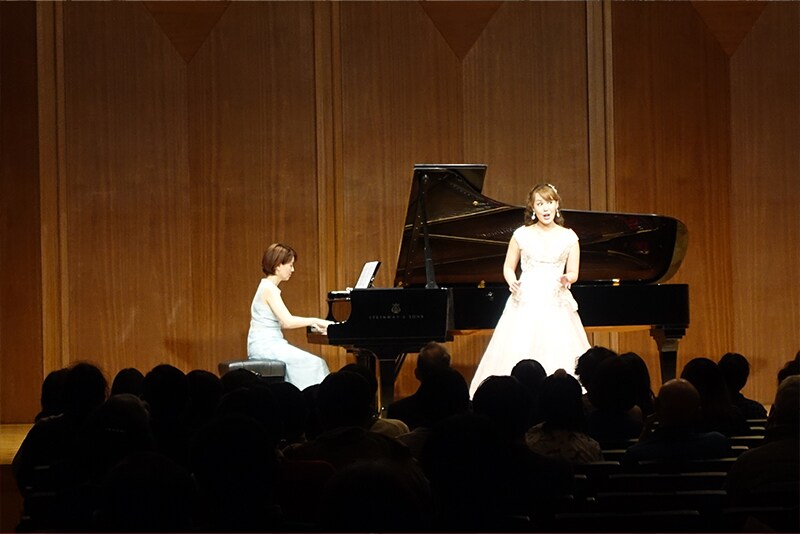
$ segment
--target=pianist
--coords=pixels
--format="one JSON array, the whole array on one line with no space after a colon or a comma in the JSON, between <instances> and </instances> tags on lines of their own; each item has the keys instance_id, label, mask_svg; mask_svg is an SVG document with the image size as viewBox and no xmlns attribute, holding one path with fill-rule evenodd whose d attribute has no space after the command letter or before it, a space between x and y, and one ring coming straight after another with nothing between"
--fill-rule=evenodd
<instances>
[{"instance_id":1,"label":"pianist","mask_svg":"<svg viewBox=\"0 0 800 534\"><path fill-rule=\"evenodd\" d=\"M283 361L286 365L285 379L302 390L311 385L318 384L330 373L324 359L290 345L283 335L282 329L309 327L323 333L332 322L320 318L295 316L288 309L282 299L279 284L289 280L294 270L294 264L298 254L288 245L276 243L269 246L262 257L262 269L266 277L261 279L251 305L251 320L247 348L249 359L269 359Z\"/></svg>"}]
</instances>

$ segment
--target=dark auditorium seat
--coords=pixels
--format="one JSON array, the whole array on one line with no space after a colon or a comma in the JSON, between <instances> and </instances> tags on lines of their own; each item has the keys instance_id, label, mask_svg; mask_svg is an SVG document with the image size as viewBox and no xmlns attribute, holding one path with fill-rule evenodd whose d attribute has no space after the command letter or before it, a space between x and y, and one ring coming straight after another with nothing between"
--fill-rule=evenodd
<instances>
[{"instance_id":1,"label":"dark auditorium seat","mask_svg":"<svg viewBox=\"0 0 800 534\"><path fill-rule=\"evenodd\" d=\"M727 473L723 472L695 472L673 473L624 473L610 474L604 488L607 491L678 491L703 490L717 490L722 489Z\"/></svg>"},{"instance_id":2,"label":"dark auditorium seat","mask_svg":"<svg viewBox=\"0 0 800 534\"><path fill-rule=\"evenodd\" d=\"M743 445L749 448L754 448L762 444L764 439L764 434L758 434L756 435L742 435L730 436L729 439L731 446L741 446Z\"/></svg>"},{"instance_id":3,"label":"dark auditorium seat","mask_svg":"<svg viewBox=\"0 0 800 534\"><path fill-rule=\"evenodd\" d=\"M651 532L655 533L670 532L701 532L706 525L705 520L697 510L671 510L651 512L592 512L556 514L551 531L556 532Z\"/></svg>"},{"instance_id":4,"label":"dark auditorium seat","mask_svg":"<svg viewBox=\"0 0 800 534\"><path fill-rule=\"evenodd\" d=\"M636 465L632 467L632 471L642 473L668 473L711 472L728 472L737 459L736 457L725 457L723 458L715 458L686 461L654 460L644 460L638 461Z\"/></svg>"},{"instance_id":5,"label":"dark auditorium seat","mask_svg":"<svg viewBox=\"0 0 800 534\"><path fill-rule=\"evenodd\" d=\"M252 360L247 359L243 360L230 360L219 363L218 367L219 375L222 376L231 370L243 368L252 371L269 382L281 382L285 381L286 365L284 362L276 360Z\"/></svg>"}]
</instances>

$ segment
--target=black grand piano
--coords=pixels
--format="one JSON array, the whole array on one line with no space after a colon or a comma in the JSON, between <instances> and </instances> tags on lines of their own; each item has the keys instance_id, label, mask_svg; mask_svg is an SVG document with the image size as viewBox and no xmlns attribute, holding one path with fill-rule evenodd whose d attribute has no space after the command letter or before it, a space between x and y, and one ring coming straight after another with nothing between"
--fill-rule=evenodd
<instances>
[{"instance_id":1,"label":"black grand piano","mask_svg":"<svg viewBox=\"0 0 800 534\"><path fill-rule=\"evenodd\" d=\"M507 247L513 231L523 224L524 207L500 203L481 194L486 165L459 164L455 165L415 165L414 174L393 287L329 292L329 319L337 322L329 327L326 336L308 331L309 342L342 346L379 374L381 407L393 401L394 382L407 353L417 352L428 341L449 341L460 332L495 328L509 294L501 273ZM663 284L677 271L685 254L688 238L686 226L677 219L657 215L561 210L567 225L579 235L581 251L580 280L571 286L585 327L648 327L659 349L662 381L675 377L678 343L689 325L689 297L687 284Z\"/></svg>"}]
</instances>

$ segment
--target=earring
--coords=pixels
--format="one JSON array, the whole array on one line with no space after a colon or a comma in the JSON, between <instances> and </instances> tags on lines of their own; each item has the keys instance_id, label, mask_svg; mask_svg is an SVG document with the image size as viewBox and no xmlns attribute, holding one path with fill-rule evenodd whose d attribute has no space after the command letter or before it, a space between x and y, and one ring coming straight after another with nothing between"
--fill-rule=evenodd
<instances>
[{"instance_id":1,"label":"earring","mask_svg":"<svg viewBox=\"0 0 800 534\"><path fill-rule=\"evenodd\" d=\"M556 217L560 217L560 213L558 209L557 209L556 213Z\"/></svg>"}]
</instances>

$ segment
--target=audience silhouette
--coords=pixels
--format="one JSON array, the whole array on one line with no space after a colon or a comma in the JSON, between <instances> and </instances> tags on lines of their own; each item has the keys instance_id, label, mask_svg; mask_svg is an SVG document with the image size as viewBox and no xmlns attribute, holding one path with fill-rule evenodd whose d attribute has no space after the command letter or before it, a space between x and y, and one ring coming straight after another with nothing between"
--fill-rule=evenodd
<instances>
[{"instance_id":1,"label":"audience silhouette","mask_svg":"<svg viewBox=\"0 0 800 534\"><path fill-rule=\"evenodd\" d=\"M542 421L541 411L539 405L539 395L542 383L547 376L545 369L539 362L533 359L524 359L517 363L512 369L511 376L516 378L525 388L530 405L530 409L528 423L528 428L534 426Z\"/></svg>"},{"instance_id":2,"label":"audience silhouette","mask_svg":"<svg viewBox=\"0 0 800 534\"><path fill-rule=\"evenodd\" d=\"M778 384L779 384L786 378L790 376L800 374L800 351L798 351L795 356L793 360L788 360L785 364L777 374Z\"/></svg>"},{"instance_id":3,"label":"audience silhouette","mask_svg":"<svg viewBox=\"0 0 800 534\"><path fill-rule=\"evenodd\" d=\"M739 353L730 352L723 355L719 361L718 366L726 383L733 404L746 419L765 419L767 416L767 412L763 405L756 401L745 397L741 391L747 383L750 371L750 366L746 357Z\"/></svg>"},{"instance_id":4,"label":"audience silhouette","mask_svg":"<svg viewBox=\"0 0 800 534\"><path fill-rule=\"evenodd\" d=\"M620 357L604 358L596 367L588 394L589 400L594 409L587 415L587 434L599 443L603 449L614 449L625 448L629 440L637 438L642 430L641 412L636 408L637 396L637 383L632 366Z\"/></svg>"},{"instance_id":5,"label":"audience silhouette","mask_svg":"<svg viewBox=\"0 0 800 534\"><path fill-rule=\"evenodd\" d=\"M654 407L655 395L652 389L651 378L646 362L636 352L624 352L618 357L629 367L631 380L633 381L635 388L636 407L640 413L640 417L642 421L646 420L654 411Z\"/></svg>"},{"instance_id":6,"label":"audience silhouette","mask_svg":"<svg viewBox=\"0 0 800 534\"><path fill-rule=\"evenodd\" d=\"M35 422L46 417L63 414L64 410L64 393L66 377L69 371L66 367L58 370L50 372L43 381L40 400L41 410L35 417Z\"/></svg>"},{"instance_id":7,"label":"audience silhouette","mask_svg":"<svg viewBox=\"0 0 800 534\"><path fill-rule=\"evenodd\" d=\"M426 380L450 369L451 356L446 347L440 343L430 342L421 348L417 357L414 373L416 378L420 383L418 391L411 395L393 402L387 407L386 416L393 419L398 419L404 422L411 431L418 426L425 424L425 416L419 392Z\"/></svg>"},{"instance_id":8,"label":"audience silhouette","mask_svg":"<svg viewBox=\"0 0 800 534\"><path fill-rule=\"evenodd\" d=\"M398 436L397 439L408 446L413 456L419 458L425 442L430 434L432 427L450 416L467 413L470 408L470 403L468 385L462 375L455 368L445 368L428 377L423 381L415 394L417 405L415 418L419 423L411 432Z\"/></svg>"},{"instance_id":9,"label":"audience silhouette","mask_svg":"<svg viewBox=\"0 0 800 534\"><path fill-rule=\"evenodd\" d=\"M542 410L543 422L529 429L526 434L526 442L531 449L547 457L559 458L574 464L599 461L603 460L601 447L599 443L586 434L586 421L580 383L561 368L544 380L540 394L540 403Z\"/></svg>"},{"instance_id":10,"label":"audience silhouette","mask_svg":"<svg viewBox=\"0 0 800 534\"><path fill-rule=\"evenodd\" d=\"M704 432L696 430L702 418L701 398L695 387L686 379L673 379L663 384L655 401L655 414L650 419L639 442L628 448L622 459L622 463L633 464L640 461L653 460L675 462L682 462L710 458L723 458L730 455L730 447L727 437L718 432Z\"/></svg>"},{"instance_id":11,"label":"audience silhouette","mask_svg":"<svg viewBox=\"0 0 800 534\"><path fill-rule=\"evenodd\" d=\"M724 376L715 362L707 358L700 357L690 360L682 370L681 377L689 381L699 393L702 407L702 416L699 425L702 430L709 431L717 431L727 436L748 434L749 430L745 417L741 413L733 404Z\"/></svg>"},{"instance_id":12,"label":"audience silhouette","mask_svg":"<svg viewBox=\"0 0 800 534\"><path fill-rule=\"evenodd\" d=\"M729 505L749 508L766 507L776 521L770 526L773 532L800 532L800 512L798 508L800 495L800 375L789 375L780 384L766 426L766 435L763 444L741 454L731 468L725 484ZM774 514L776 507L785 513Z\"/></svg>"},{"instance_id":13,"label":"audience silhouette","mask_svg":"<svg viewBox=\"0 0 800 534\"><path fill-rule=\"evenodd\" d=\"M108 384L100 368L84 361L49 374L42 384L41 410L13 460L13 471L25 504L17 531L194 532L335 531L339 532L526 531L558 530L561 512L616 512L598 491L613 469L637 474L649 462L671 463L677 472L705 459L731 470L725 483L729 511L704 518L711 529L797 531L800 379L793 370L797 357L778 372L781 383L766 422L763 443L755 443L735 461L728 436L739 437L751 431L732 401L746 381L749 365L742 355L728 353L717 363L702 357L687 362L680 378L665 383L654 400L646 366L640 356L595 346L579 359L577 372L588 393L583 397L580 383L562 369L547 377L534 359L520 362L509 376L490 376L477 389L471 403L465 378L451 366L443 345L433 343L425 348L416 368L420 384L411 401L391 405L415 425L410 432L402 421L377 417L377 381L369 370L352 363L302 391L287 382L270 382L247 370L237 368L221 377L200 369L186 373L170 365L159 364L145 374L131 367L117 373L108 398ZM627 449L619 462L604 461L601 443ZM658 530L644 518L636 530ZM719 486L699 496L707 500L719 492Z\"/></svg>"},{"instance_id":14,"label":"audience silhouette","mask_svg":"<svg viewBox=\"0 0 800 534\"><path fill-rule=\"evenodd\" d=\"M617 356L616 352L604 346L593 346L578 358L575 369L575 373L585 393L583 395L584 410L587 415L592 412L595 408L591 403L589 396L596 373L596 369L603 360Z\"/></svg>"},{"instance_id":15,"label":"audience silhouette","mask_svg":"<svg viewBox=\"0 0 800 534\"><path fill-rule=\"evenodd\" d=\"M549 458L530 449L526 444L525 435L528 428L529 410L527 391L513 376L490 376L481 383L473 397L473 413L485 417L493 423L497 432L507 449L506 458L509 463L509 474L505 483L507 493L508 505L519 515L531 518L540 517L553 509L557 500L571 494L573 490L573 468L569 463L561 459Z\"/></svg>"},{"instance_id":16,"label":"audience silhouette","mask_svg":"<svg viewBox=\"0 0 800 534\"><path fill-rule=\"evenodd\" d=\"M114 395L124 393L140 396L142 391L142 385L144 378L144 374L136 368L126 368L119 371L114 378L111 388L110 395Z\"/></svg>"}]
</instances>

